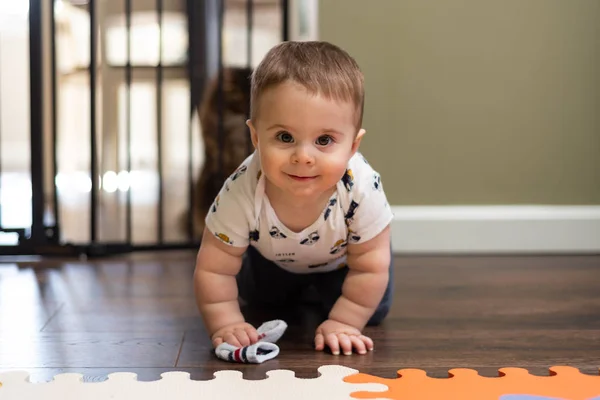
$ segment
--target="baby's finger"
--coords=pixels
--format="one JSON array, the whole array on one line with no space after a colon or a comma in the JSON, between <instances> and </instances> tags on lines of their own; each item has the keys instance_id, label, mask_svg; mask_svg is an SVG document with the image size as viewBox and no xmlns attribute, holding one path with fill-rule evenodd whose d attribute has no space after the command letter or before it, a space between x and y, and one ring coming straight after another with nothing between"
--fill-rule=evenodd
<instances>
[{"instance_id":1,"label":"baby's finger","mask_svg":"<svg viewBox=\"0 0 600 400\"><path fill-rule=\"evenodd\" d=\"M327 345L330 349L333 354L338 356L340 352L339 347L339 343L337 335L332 333L327 335L325 340Z\"/></svg>"},{"instance_id":2,"label":"baby's finger","mask_svg":"<svg viewBox=\"0 0 600 400\"><path fill-rule=\"evenodd\" d=\"M254 344L254 343L258 342L258 334L255 328L247 327L245 330L247 335L248 335L250 342L250 344Z\"/></svg>"},{"instance_id":3,"label":"baby's finger","mask_svg":"<svg viewBox=\"0 0 600 400\"><path fill-rule=\"evenodd\" d=\"M351 340L353 346L359 354L365 354L366 352L366 346L365 344L359 337L355 336L350 336L350 342Z\"/></svg>"},{"instance_id":4,"label":"baby's finger","mask_svg":"<svg viewBox=\"0 0 600 400\"><path fill-rule=\"evenodd\" d=\"M374 345L372 339L364 335L360 335L362 336L358 337L362 340L366 347L368 351L372 351L374 347Z\"/></svg>"},{"instance_id":5,"label":"baby's finger","mask_svg":"<svg viewBox=\"0 0 600 400\"><path fill-rule=\"evenodd\" d=\"M223 343L223 338L219 336L220 337L217 337L213 338L212 342L214 347L216 348L217 347L222 343Z\"/></svg>"},{"instance_id":6,"label":"baby's finger","mask_svg":"<svg viewBox=\"0 0 600 400\"><path fill-rule=\"evenodd\" d=\"M339 334L338 335L338 340L342 351L344 355L351 355L352 353L352 344L348 335L344 334L345 333L341 333Z\"/></svg>"},{"instance_id":7,"label":"baby's finger","mask_svg":"<svg viewBox=\"0 0 600 400\"><path fill-rule=\"evenodd\" d=\"M241 345L239 341L233 332L229 332L224 335L224 340L229 344L236 347L241 347Z\"/></svg>"},{"instance_id":8,"label":"baby's finger","mask_svg":"<svg viewBox=\"0 0 600 400\"><path fill-rule=\"evenodd\" d=\"M315 350L320 351L322 351L324 348L324 338L323 334L319 333L317 333L315 337Z\"/></svg>"},{"instance_id":9,"label":"baby's finger","mask_svg":"<svg viewBox=\"0 0 600 400\"><path fill-rule=\"evenodd\" d=\"M244 329L242 328L238 328L240 329L235 329L234 334L239 341L240 345L244 347L250 345L250 339L248 335Z\"/></svg>"}]
</instances>

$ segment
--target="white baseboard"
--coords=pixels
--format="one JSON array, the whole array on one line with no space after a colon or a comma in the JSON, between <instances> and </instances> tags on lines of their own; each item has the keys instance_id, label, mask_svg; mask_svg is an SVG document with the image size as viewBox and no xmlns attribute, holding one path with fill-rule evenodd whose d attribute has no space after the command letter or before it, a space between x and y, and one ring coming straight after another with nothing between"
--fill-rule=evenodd
<instances>
[{"instance_id":1,"label":"white baseboard","mask_svg":"<svg viewBox=\"0 0 600 400\"><path fill-rule=\"evenodd\" d=\"M600 254L600 206L412 206L392 206L395 215L392 225L392 248L395 253L461 254L504 253L521 254L525 253L572 254Z\"/></svg>"}]
</instances>

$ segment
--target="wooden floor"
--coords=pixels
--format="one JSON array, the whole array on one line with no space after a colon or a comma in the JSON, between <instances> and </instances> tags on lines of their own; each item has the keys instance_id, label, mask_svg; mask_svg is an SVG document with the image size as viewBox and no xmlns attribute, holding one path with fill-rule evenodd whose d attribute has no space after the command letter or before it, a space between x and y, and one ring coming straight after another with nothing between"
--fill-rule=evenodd
<instances>
[{"instance_id":1,"label":"wooden floor","mask_svg":"<svg viewBox=\"0 0 600 400\"><path fill-rule=\"evenodd\" d=\"M214 371L233 368L244 371L246 379L261 379L269 369L293 369L298 377L317 377L320 364L339 364L384 377L394 377L399 368L424 368L432 376L445 377L448 369L459 367L477 368L483 376L496 376L498 368L508 366L525 367L537 374L545 374L551 365L569 365L581 368L583 372L597 374L600 367L600 257L396 257L396 295L392 314L383 326L366 330L375 340L375 350L367 355L338 356L314 351L312 345L314 327L319 322L310 311L286 314L290 327L280 342L281 354L275 359L260 365L231 364L216 359L195 307L192 288L193 253L140 254L130 258L93 261L38 261L0 264L0 370L28 370L34 381L44 381L61 372L80 372L89 380L103 380L110 372L127 371L138 373L140 381L158 379L161 372L177 370L190 372L192 379L209 379Z\"/></svg>"}]
</instances>

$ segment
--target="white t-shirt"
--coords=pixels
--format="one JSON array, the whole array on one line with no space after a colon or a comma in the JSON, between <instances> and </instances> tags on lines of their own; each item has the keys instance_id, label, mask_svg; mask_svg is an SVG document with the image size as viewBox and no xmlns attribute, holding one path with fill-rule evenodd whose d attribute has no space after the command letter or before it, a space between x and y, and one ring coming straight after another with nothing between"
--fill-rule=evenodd
<instances>
[{"instance_id":1,"label":"white t-shirt","mask_svg":"<svg viewBox=\"0 0 600 400\"><path fill-rule=\"evenodd\" d=\"M255 152L246 159L240 166L226 181L207 214L206 221L207 229L223 242L233 246L243 247L252 245L266 258L287 271L300 274L325 272L344 267L346 263L346 247L348 243L361 243L369 240L376 236L391 222L393 215L383 189L380 176L358 151L350 160L344 177L338 182L337 187L329 202L317 220L303 231L297 233L290 230L280 222L265 193L265 179L261 172L259 155Z\"/></svg>"}]
</instances>

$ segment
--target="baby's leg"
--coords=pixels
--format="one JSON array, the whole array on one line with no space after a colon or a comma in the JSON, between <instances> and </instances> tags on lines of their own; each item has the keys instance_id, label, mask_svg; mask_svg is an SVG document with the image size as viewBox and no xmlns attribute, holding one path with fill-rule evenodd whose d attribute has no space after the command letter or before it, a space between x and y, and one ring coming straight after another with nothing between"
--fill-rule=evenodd
<instances>
[{"instance_id":1,"label":"baby's leg","mask_svg":"<svg viewBox=\"0 0 600 400\"><path fill-rule=\"evenodd\" d=\"M308 278L307 276L291 273L281 268L269 260L265 259L254 247L249 246L243 258L242 267L236 278L238 286L239 297L249 305L256 305L280 308L293 303L298 300L303 287L307 284Z\"/></svg>"},{"instance_id":2,"label":"baby's leg","mask_svg":"<svg viewBox=\"0 0 600 400\"><path fill-rule=\"evenodd\" d=\"M321 274L313 274L314 284L318 292L325 311L327 316L337 300L341 296L342 290L342 286L349 269L346 267L339 270ZM389 312L393 301L394 287L394 269L393 254L391 254L389 270L389 280L383 297L373 315L368 322L367 326L375 326L380 324L385 318Z\"/></svg>"}]
</instances>

